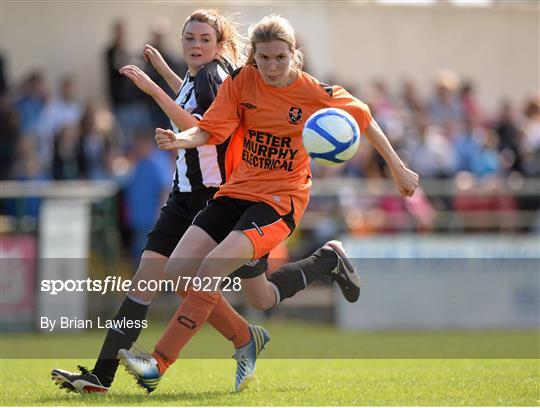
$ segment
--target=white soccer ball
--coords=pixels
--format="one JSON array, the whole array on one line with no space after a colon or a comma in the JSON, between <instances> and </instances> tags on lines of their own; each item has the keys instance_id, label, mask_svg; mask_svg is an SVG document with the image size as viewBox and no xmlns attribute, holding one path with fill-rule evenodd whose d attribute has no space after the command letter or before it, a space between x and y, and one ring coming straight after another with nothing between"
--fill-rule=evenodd
<instances>
[{"instance_id":1,"label":"white soccer ball","mask_svg":"<svg viewBox=\"0 0 540 408\"><path fill-rule=\"evenodd\" d=\"M360 138L360 131L357 123L353 117L343 110L335 108L326 108L317 111L307 119L302 134L304 146L310 156L319 164L327 166L335 166L343 163L351 159L358 149Z\"/></svg>"}]
</instances>

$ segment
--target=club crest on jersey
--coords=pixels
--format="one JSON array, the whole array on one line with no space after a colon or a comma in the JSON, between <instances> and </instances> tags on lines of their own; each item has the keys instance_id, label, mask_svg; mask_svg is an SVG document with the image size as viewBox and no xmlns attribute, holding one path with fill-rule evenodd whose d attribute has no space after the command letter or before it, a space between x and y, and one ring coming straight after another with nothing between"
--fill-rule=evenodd
<instances>
[{"instance_id":1,"label":"club crest on jersey","mask_svg":"<svg viewBox=\"0 0 540 408\"><path fill-rule=\"evenodd\" d=\"M289 122L293 124L296 124L301 120L302 116L302 112L301 108L295 107L291 107L289 111Z\"/></svg>"}]
</instances>

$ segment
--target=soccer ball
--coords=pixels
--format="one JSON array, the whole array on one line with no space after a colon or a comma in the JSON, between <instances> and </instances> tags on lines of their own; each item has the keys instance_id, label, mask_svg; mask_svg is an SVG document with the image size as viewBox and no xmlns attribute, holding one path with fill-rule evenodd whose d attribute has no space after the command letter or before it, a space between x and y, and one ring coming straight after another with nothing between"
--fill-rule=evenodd
<instances>
[{"instance_id":1,"label":"soccer ball","mask_svg":"<svg viewBox=\"0 0 540 408\"><path fill-rule=\"evenodd\" d=\"M349 114L343 110L335 108L325 108L317 111L307 119L302 134L304 146L310 156L316 163L327 166L336 166L349 160L357 151L360 139L360 130L354 118Z\"/></svg>"}]
</instances>

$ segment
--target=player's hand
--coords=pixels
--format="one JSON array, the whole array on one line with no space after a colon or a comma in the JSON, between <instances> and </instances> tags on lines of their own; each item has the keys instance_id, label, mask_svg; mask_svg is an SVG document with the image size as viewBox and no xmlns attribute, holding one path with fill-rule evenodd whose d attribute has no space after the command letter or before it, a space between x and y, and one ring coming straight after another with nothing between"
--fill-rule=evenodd
<instances>
[{"instance_id":1,"label":"player's hand","mask_svg":"<svg viewBox=\"0 0 540 408\"><path fill-rule=\"evenodd\" d=\"M159 87L146 73L136 66L132 65L127 65L119 69L119 71L121 74L126 76L133 81L134 84L142 91L151 96L155 95L159 88Z\"/></svg>"},{"instance_id":2,"label":"player's hand","mask_svg":"<svg viewBox=\"0 0 540 408\"><path fill-rule=\"evenodd\" d=\"M155 133L155 139L160 150L175 150L180 148L178 139L173 131L159 128L156 128Z\"/></svg>"},{"instance_id":3,"label":"player's hand","mask_svg":"<svg viewBox=\"0 0 540 408\"><path fill-rule=\"evenodd\" d=\"M150 63L161 75L168 66L161 54L157 49L150 45L146 44L143 50L143 57L145 61Z\"/></svg>"},{"instance_id":4,"label":"player's hand","mask_svg":"<svg viewBox=\"0 0 540 408\"><path fill-rule=\"evenodd\" d=\"M391 169L392 174L396 185L400 193L404 197L408 197L412 196L418 187L419 183L419 175L413 171L409 169L403 164L402 164L396 168Z\"/></svg>"}]
</instances>

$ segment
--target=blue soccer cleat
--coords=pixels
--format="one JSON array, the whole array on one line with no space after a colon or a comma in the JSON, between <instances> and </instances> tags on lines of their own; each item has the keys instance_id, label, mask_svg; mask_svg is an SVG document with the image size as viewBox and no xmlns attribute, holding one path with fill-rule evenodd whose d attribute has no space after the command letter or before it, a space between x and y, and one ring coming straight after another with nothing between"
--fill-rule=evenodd
<instances>
[{"instance_id":1,"label":"blue soccer cleat","mask_svg":"<svg viewBox=\"0 0 540 408\"><path fill-rule=\"evenodd\" d=\"M244 346L239 349L237 349L233 357L237 362L237 366L235 384L235 388L237 392L241 392L248 388L250 383L254 379L254 375L257 357L261 351L265 348L270 339L268 331L259 326L250 325L251 340Z\"/></svg>"},{"instance_id":2,"label":"blue soccer cleat","mask_svg":"<svg viewBox=\"0 0 540 408\"><path fill-rule=\"evenodd\" d=\"M157 387L160 381L161 377L156 359L141 348L137 347L133 352L122 348L118 353L118 358L121 364L125 367L126 371L136 379L137 383L149 393L153 392Z\"/></svg>"}]
</instances>

